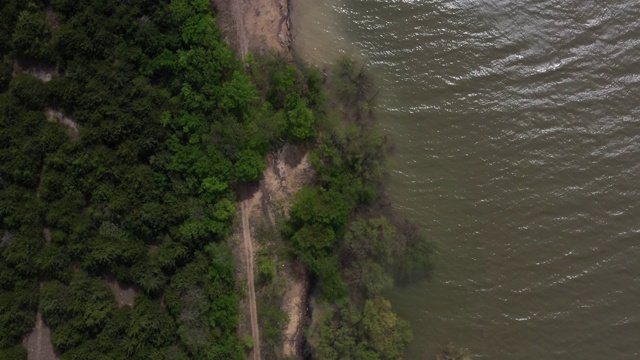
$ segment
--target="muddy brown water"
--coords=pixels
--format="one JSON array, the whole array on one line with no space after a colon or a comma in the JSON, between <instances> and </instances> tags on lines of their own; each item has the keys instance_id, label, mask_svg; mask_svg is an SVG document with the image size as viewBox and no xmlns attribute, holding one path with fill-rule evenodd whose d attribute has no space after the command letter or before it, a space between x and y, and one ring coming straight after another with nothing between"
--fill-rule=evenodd
<instances>
[{"instance_id":1,"label":"muddy brown water","mask_svg":"<svg viewBox=\"0 0 640 360\"><path fill-rule=\"evenodd\" d=\"M450 341L466 346L479 359L640 359L640 96L640 1L526 0L376 0L329 0L321 2L294 1L293 24L297 50L316 65L331 61L343 52L357 52L367 59L380 81L379 114L380 123L394 138L397 149L391 160L392 175L389 191L398 209L416 222L441 249L434 277L388 292L396 311L411 321L416 336L405 357L409 359L431 358L438 347Z\"/></svg>"}]
</instances>

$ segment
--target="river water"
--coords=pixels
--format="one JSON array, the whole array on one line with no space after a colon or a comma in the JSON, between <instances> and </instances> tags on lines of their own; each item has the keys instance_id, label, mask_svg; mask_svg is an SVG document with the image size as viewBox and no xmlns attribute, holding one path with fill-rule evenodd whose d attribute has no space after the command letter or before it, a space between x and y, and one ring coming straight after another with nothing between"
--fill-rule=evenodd
<instances>
[{"instance_id":1,"label":"river water","mask_svg":"<svg viewBox=\"0 0 640 360\"><path fill-rule=\"evenodd\" d=\"M330 0L320 2L300 1L293 4L296 47L305 58L319 65L333 60L342 52L356 52L368 61L380 84L378 119L397 144L391 160L391 181L389 192L398 209L419 224L440 249L439 261L432 278L388 292L396 311L411 321L416 336L405 357L409 359L432 358L437 348L451 341L467 348L479 359L640 359L640 0L591 1L587 0Z\"/></svg>"}]
</instances>

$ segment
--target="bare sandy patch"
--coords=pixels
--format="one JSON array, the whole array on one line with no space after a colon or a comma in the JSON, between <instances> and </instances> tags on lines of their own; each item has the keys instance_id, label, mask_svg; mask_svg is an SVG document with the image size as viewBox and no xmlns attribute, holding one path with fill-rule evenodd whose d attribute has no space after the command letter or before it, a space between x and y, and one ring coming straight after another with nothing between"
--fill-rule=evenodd
<instances>
[{"instance_id":1,"label":"bare sandy patch","mask_svg":"<svg viewBox=\"0 0 640 360\"><path fill-rule=\"evenodd\" d=\"M15 236L15 235L7 230L4 234L2 238L0 239L0 243L4 246L8 245L13 239Z\"/></svg>"},{"instance_id":2,"label":"bare sandy patch","mask_svg":"<svg viewBox=\"0 0 640 360\"><path fill-rule=\"evenodd\" d=\"M34 64L22 63L14 59L12 73L12 77L20 73L27 73L37 78L45 83L51 81L54 76L58 76L57 70L55 65Z\"/></svg>"},{"instance_id":3,"label":"bare sandy patch","mask_svg":"<svg viewBox=\"0 0 640 360\"><path fill-rule=\"evenodd\" d=\"M108 276L106 280L109 287L114 296L119 307L128 306L133 308L136 293L136 289L132 286L124 286L119 282L112 276Z\"/></svg>"},{"instance_id":4,"label":"bare sandy patch","mask_svg":"<svg viewBox=\"0 0 640 360\"><path fill-rule=\"evenodd\" d=\"M70 136L75 140L79 139L80 135L79 127L77 123L74 119L66 115L60 111L56 110L52 108L45 108L45 115L49 121L56 122L64 126L67 130Z\"/></svg>"},{"instance_id":5,"label":"bare sandy patch","mask_svg":"<svg viewBox=\"0 0 640 360\"><path fill-rule=\"evenodd\" d=\"M286 145L280 150L269 155L267 159L268 166L258 186L246 186L241 188L238 206L241 223L236 231L232 245L237 264L236 280L240 283L245 283L247 297L241 301L241 321L238 332L242 336L250 333L255 343L250 358L261 359L261 338L259 325L256 286L256 260L260 247L254 235L257 226L268 225L274 231L278 231L275 220L288 212L296 192L313 179L313 172L305 150L296 146ZM287 358L302 358L302 343L306 321L307 308L308 274L301 264L284 259L279 259L274 255L276 264L283 265L277 269L278 276L284 279L282 295L281 308L287 315L288 322L282 329L283 347L278 352Z\"/></svg>"},{"instance_id":6,"label":"bare sandy patch","mask_svg":"<svg viewBox=\"0 0 640 360\"><path fill-rule=\"evenodd\" d=\"M299 358L302 356L302 342L306 319L307 309L308 285L308 275L305 269L299 264L293 264L293 270L289 276L282 305L283 309L289 316L289 321L283 332L283 357L288 358L296 357Z\"/></svg>"},{"instance_id":7,"label":"bare sandy patch","mask_svg":"<svg viewBox=\"0 0 640 360\"><path fill-rule=\"evenodd\" d=\"M308 159L308 153L299 147L287 144L280 150L268 158L268 167L264 173L262 186L269 196L270 200L281 205L287 215L292 202L294 194L304 186L310 184L314 175L313 170Z\"/></svg>"},{"instance_id":8,"label":"bare sandy patch","mask_svg":"<svg viewBox=\"0 0 640 360\"><path fill-rule=\"evenodd\" d=\"M32 331L23 339L22 344L27 350L27 360L57 360L59 358L54 349L51 340L51 331L50 329L43 320L40 312L38 311L36 315L36 323Z\"/></svg>"},{"instance_id":9,"label":"bare sandy patch","mask_svg":"<svg viewBox=\"0 0 640 360\"><path fill-rule=\"evenodd\" d=\"M267 214L267 218L273 219L276 211L282 211L286 216L292 204L295 193L304 186L310 184L314 177L314 172L308 160L308 154L303 148L291 145L285 145L282 149L268 157L268 167L264 172L261 184L261 190L266 201L263 201L263 213ZM302 358L302 343L306 321L308 289L308 275L303 265L297 262L288 262L281 271L282 275L287 279L282 304L282 310L287 313L289 321L283 330L283 344L282 353L285 358Z\"/></svg>"},{"instance_id":10,"label":"bare sandy patch","mask_svg":"<svg viewBox=\"0 0 640 360\"><path fill-rule=\"evenodd\" d=\"M43 229L43 236L45 240L46 243L50 243L51 241L51 230L48 226L44 226Z\"/></svg>"},{"instance_id":11,"label":"bare sandy patch","mask_svg":"<svg viewBox=\"0 0 640 360\"><path fill-rule=\"evenodd\" d=\"M48 23L51 28L51 30L55 30L59 27L59 23L58 19L57 14L51 7L47 7L45 10L45 16Z\"/></svg>"},{"instance_id":12,"label":"bare sandy patch","mask_svg":"<svg viewBox=\"0 0 640 360\"><path fill-rule=\"evenodd\" d=\"M259 53L271 51L282 53L288 52L290 44L290 25L288 0L213 0L214 5L219 14L217 18L224 35L233 48L244 58L249 51Z\"/></svg>"}]
</instances>

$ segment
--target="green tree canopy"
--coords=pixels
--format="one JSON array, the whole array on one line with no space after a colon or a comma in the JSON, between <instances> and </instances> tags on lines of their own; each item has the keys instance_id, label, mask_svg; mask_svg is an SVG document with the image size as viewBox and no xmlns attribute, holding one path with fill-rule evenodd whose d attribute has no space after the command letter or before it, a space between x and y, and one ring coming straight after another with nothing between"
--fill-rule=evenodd
<instances>
[{"instance_id":1,"label":"green tree canopy","mask_svg":"<svg viewBox=\"0 0 640 360\"><path fill-rule=\"evenodd\" d=\"M237 161L235 165L236 176L240 181L247 182L253 182L258 181L261 177L263 172L266 168L266 164L261 155L255 151L249 150L244 150L239 152Z\"/></svg>"},{"instance_id":2,"label":"green tree canopy","mask_svg":"<svg viewBox=\"0 0 640 360\"><path fill-rule=\"evenodd\" d=\"M22 11L19 16L13 32L12 41L13 48L21 55L38 60L48 61L50 57L49 41L51 38L51 32L44 13L40 12L32 12Z\"/></svg>"},{"instance_id":3,"label":"green tree canopy","mask_svg":"<svg viewBox=\"0 0 640 360\"><path fill-rule=\"evenodd\" d=\"M365 301L364 307L360 309L349 303L342 305L334 312L326 316L313 335L313 346L318 359L326 360L341 359L363 360L368 359L393 360L401 359L404 352L404 347L412 340L412 333L408 323L398 318L391 308L389 301L379 296Z\"/></svg>"}]
</instances>

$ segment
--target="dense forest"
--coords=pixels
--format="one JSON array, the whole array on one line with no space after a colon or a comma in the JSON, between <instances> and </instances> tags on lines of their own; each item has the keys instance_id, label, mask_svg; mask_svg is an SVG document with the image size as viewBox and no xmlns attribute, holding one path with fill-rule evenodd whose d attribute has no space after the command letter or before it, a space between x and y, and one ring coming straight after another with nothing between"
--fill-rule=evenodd
<instances>
[{"instance_id":1,"label":"dense forest","mask_svg":"<svg viewBox=\"0 0 640 360\"><path fill-rule=\"evenodd\" d=\"M381 203L381 184L389 142L371 122L369 110L372 97L369 77L352 61L344 58L336 66L328 95L322 88L324 80L317 68L293 65L281 58L237 60L223 39L208 0L134 1L63 0L33 1L6 0L0 12L0 359L26 359L26 351L20 341L33 328L38 311L52 331L52 344L63 359L240 359L247 356L238 335L240 288L235 282L233 256L227 241L235 222L237 189L241 184L257 182L266 166L265 155L288 142L311 147L317 182L299 193L281 232L293 257L300 258L310 271L322 299L334 307L311 337L311 356L321 359L398 359L411 336L408 324L397 318L380 292L398 276L426 266L432 250L416 230L396 219ZM119 306L107 281L116 281L136 289L134 306ZM340 98L338 111L332 98Z\"/></svg>"}]
</instances>

